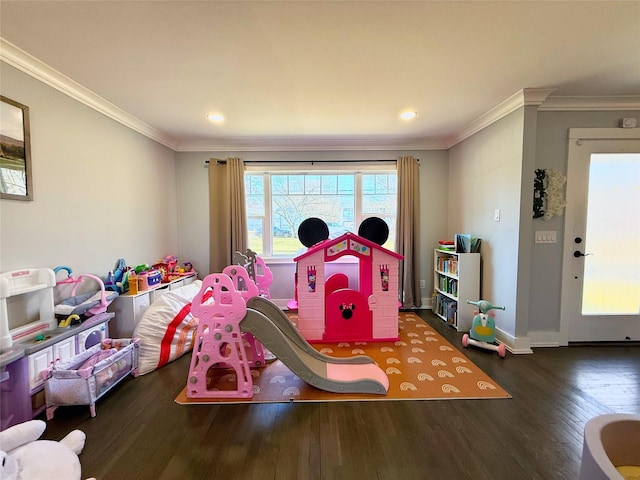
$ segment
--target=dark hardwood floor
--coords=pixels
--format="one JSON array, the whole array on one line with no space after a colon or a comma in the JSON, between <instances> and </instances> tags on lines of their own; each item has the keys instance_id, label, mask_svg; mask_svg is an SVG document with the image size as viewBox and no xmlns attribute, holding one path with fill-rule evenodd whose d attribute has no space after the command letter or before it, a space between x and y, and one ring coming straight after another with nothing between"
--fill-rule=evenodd
<instances>
[{"instance_id":1,"label":"dark hardwood floor","mask_svg":"<svg viewBox=\"0 0 640 480\"><path fill-rule=\"evenodd\" d=\"M533 355L509 355L503 359L493 352L462 348L459 334L434 317L429 310L419 314L509 392L513 399L489 400L398 401L247 405L215 405L179 406L173 400L185 385L190 354L159 370L137 378L128 378L98 402L96 418L90 418L88 407L59 407L42 437L57 440L76 427L87 433L87 443L80 457L84 478L95 476L98 480L219 479L276 480L303 479L411 480L504 479L575 479L579 475L583 429L587 420L602 413L640 413L640 345L587 345L556 348L538 348Z\"/></svg>"}]
</instances>

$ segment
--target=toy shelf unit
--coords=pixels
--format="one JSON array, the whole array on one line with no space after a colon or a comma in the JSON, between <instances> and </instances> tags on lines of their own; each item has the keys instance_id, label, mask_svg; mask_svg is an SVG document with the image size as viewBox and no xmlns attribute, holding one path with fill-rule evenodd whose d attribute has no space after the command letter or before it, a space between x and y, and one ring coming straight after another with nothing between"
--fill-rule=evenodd
<instances>
[{"instance_id":1,"label":"toy shelf unit","mask_svg":"<svg viewBox=\"0 0 640 480\"><path fill-rule=\"evenodd\" d=\"M110 325L110 331L115 338L128 338L132 337L135 328L150 305L161 296L170 291L192 283L198 277L196 272L191 275L186 275L178 279L173 280L167 283L161 283L149 289L131 293L122 294L115 298L108 308L108 311L115 314L115 318Z\"/></svg>"},{"instance_id":2,"label":"toy shelf unit","mask_svg":"<svg viewBox=\"0 0 640 480\"><path fill-rule=\"evenodd\" d=\"M41 331L58 327L54 312L54 303L53 288L56 284L55 274L52 269L44 268L37 269L27 269L12 271L0 274L0 349L10 348L16 340L36 335Z\"/></svg>"},{"instance_id":3,"label":"toy shelf unit","mask_svg":"<svg viewBox=\"0 0 640 480\"><path fill-rule=\"evenodd\" d=\"M468 305L465 301L480 298L480 253L459 253L434 249L434 297L433 312L440 318L459 331L469 331L474 315L474 305Z\"/></svg>"}]
</instances>

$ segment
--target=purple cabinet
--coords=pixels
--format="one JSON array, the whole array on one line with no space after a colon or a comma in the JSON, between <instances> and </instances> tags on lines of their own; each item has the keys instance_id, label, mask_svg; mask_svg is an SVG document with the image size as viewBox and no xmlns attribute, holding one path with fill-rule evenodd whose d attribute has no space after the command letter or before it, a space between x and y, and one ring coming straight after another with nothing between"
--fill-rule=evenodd
<instances>
[{"instance_id":1,"label":"purple cabinet","mask_svg":"<svg viewBox=\"0 0 640 480\"><path fill-rule=\"evenodd\" d=\"M9 427L32 419L31 399L29 387L28 366L27 357L22 357L6 365L0 367L0 431Z\"/></svg>"}]
</instances>

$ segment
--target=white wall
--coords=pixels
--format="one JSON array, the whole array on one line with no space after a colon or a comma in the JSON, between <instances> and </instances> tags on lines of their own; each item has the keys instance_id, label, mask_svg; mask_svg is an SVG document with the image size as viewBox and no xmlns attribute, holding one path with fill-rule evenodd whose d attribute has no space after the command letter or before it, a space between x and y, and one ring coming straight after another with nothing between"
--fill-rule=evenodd
<instances>
[{"instance_id":1,"label":"white wall","mask_svg":"<svg viewBox=\"0 0 640 480\"><path fill-rule=\"evenodd\" d=\"M420 198L421 220L420 230L422 238L420 252L421 278L426 279L426 287L422 292L423 299L430 302L433 276L431 272L433 260L431 252L437 241L446 235L446 224L447 176L448 172L447 155L445 151L315 151L311 152L185 152L177 154L178 211L179 227L181 234L181 251L194 263L201 274L214 273L209 271L208 171L203 162L212 158L224 159L230 157L239 157L248 162L271 160L283 161L302 160L386 160L395 159L402 155L412 155L420 159ZM273 299L292 299L294 294L294 277L295 265L291 262L283 264L270 264L274 277L274 282L270 292Z\"/></svg>"},{"instance_id":2,"label":"white wall","mask_svg":"<svg viewBox=\"0 0 640 480\"><path fill-rule=\"evenodd\" d=\"M482 272L481 297L497 305L505 306L506 310L497 313L497 328L510 337L516 337L516 305L518 278L518 246L520 214L524 110L521 108L452 147L449 152L449 190L448 194L449 212L448 235L452 237L456 233L468 233L481 239ZM494 211L500 209L500 222L494 221Z\"/></svg>"},{"instance_id":3,"label":"white wall","mask_svg":"<svg viewBox=\"0 0 640 480\"><path fill-rule=\"evenodd\" d=\"M73 269L74 274L89 273L105 276L114 266L118 258L124 258L129 265L152 262L170 253L178 254L178 233L175 156L173 151L141 135L6 64L1 62L2 95L28 106L30 110L34 202L0 200L0 271L66 265Z\"/></svg>"}]
</instances>

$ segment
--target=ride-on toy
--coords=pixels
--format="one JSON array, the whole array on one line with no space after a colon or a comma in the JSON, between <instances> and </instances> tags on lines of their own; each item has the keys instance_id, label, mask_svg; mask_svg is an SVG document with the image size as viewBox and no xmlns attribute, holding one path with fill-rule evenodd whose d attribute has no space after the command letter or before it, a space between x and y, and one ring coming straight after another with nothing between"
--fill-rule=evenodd
<instances>
[{"instance_id":1,"label":"ride-on toy","mask_svg":"<svg viewBox=\"0 0 640 480\"><path fill-rule=\"evenodd\" d=\"M464 334L462 338L462 343L465 348L470 344L482 348L498 352L500 357L505 357L506 353L506 348L503 343L495 344L495 314L490 310L498 309L505 310L505 307L496 306L485 300L480 300L476 302L467 300L467 304L472 304L478 306L478 310L474 312L475 314L469 334Z\"/></svg>"}]
</instances>

